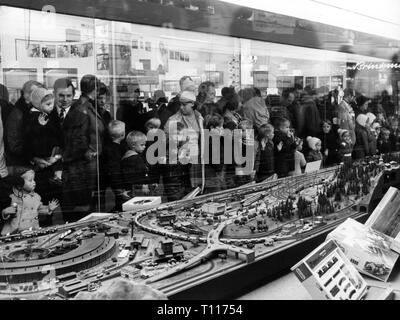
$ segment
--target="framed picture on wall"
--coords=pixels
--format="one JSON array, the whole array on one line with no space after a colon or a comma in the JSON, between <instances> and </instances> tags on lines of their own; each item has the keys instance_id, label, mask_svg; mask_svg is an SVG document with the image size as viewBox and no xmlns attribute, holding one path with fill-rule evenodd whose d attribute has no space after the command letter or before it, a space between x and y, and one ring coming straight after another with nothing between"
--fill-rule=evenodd
<instances>
[{"instance_id":1,"label":"framed picture on wall","mask_svg":"<svg viewBox=\"0 0 400 320\"><path fill-rule=\"evenodd\" d=\"M56 58L56 45L52 45L45 44L41 45L41 58Z\"/></svg>"},{"instance_id":2,"label":"framed picture on wall","mask_svg":"<svg viewBox=\"0 0 400 320\"><path fill-rule=\"evenodd\" d=\"M76 68L43 68L43 81L46 87L50 89L52 89L56 80L60 78L69 78L72 82L77 84L78 76L78 69Z\"/></svg>"},{"instance_id":3,"label":"framed picture on wall","mask_svg":"<svg viewBox=\"0 0 400 320\"><path fill-rule=\"evenodd\" d=\"M110 58L109 54L97 54L96 58L97 70L100 71L105 70L109 70L110 68Z\"/></svg>"}]
</instances>

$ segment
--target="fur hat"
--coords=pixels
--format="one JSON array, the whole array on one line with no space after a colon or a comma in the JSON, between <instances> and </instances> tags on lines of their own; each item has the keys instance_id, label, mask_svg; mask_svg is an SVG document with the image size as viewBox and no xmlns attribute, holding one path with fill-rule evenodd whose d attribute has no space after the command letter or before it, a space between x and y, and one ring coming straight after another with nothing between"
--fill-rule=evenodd
<instances>
[{"instance_id":1,"label":"fur hat","mask_svg":"<svg viewBox=\"0 0 400 320\"><path fill-rule=\"evenodd\" d=\"M53 95L53 92L50 90L40 87L38 87L33 90L31 94L31 98L32 104L36 109L40 109L41 105L42 102L45 97L49 95Z\"/></svg>"},{"instance_id":2,"label":"fur hat","mask_svg":"<svg viewBox=\"0 0 400 320\"><path fill-rule=\"evenodd\" d=\"M367 115L363 114L359 114L356 119L356 121L360 126L365 127L369 119L369 117Z\"/></svg>"},{"instance_id":3,"label":"fur hat","mask_svg":"<svg viewBox=\"0 0 400 320\"><path fill-rule=\"evenodd\" d=\"M344 134L349 133L349 131L345 129L338 129L338 134L341 140L342 139L343 139Z\"/></svg>"},{"instance_id":4,"label":"fur hat","mask_svg":"<svg viewBox=\"0 0 400 320\"><path fill-rule=\"evenodd\" d=\"M321 140L315 137L308 136L306 139L308 143L308 147L309 145L310 149L315 150L316 146L317 143L321 143Z\"/></svg>"}]
</instances>

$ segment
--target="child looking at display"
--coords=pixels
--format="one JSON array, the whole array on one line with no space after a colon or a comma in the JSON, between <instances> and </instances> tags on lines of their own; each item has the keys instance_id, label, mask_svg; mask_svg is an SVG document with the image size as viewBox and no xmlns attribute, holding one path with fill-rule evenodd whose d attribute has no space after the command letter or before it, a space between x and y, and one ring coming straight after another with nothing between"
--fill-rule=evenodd
<instances>
[{"instance_id":1,"label":"child looking at display","mask_svg":"<svg viewBox=\"0 0 400 320\"><path fill-rule=\"evenodd\" d=\"M339 138L337 134L337 130L330 120L323 120L321 124L322 132L318 137L321 141L321 152L324 157L324 166L329 166L339 162L339 157L338 153L339 145Z\"/></svg>"},{"instance_id":2,"label":"child looking at display","mask_svg":"<svg viewBox=\"0 0 400 320\"><path fill-rule=\"evenodd\" d=\"M11 200L11 205L2 211L2 218L6 221L1 233L4 236L8 234L21 232L30 229L39 229L39 220L38 222L39 215L51 215L55 209L59 206L58 200L53 199L47 206L43 205L39 194L35 193L35 189L36 185L35 180L35 172L28 168L19 168L15 174L18 175L23 179L23 185L14 185L13 192L10 196Z\"/></svg>"},{"instance_id":3,"label":"child looking at display","mask_svg":"<svg viewBox=\"0 0 400 320\"><path fill-rule=\"evenodd\" d=\"M343 162L346 164L350 164L352 161L352 150L353 152L352 142L350 134L348 130L340 129L339 128L338 132L341 142L339 146L339 152L342 163Z\"/></svg>"},{"instance_id":4,"label":"child looking at display","mask_svg":"<svg viewBox=\"0 0 400 320\"><path fill-rule=\"evenodd\" d=\"M290 127L290 121L285 118L279 118L277 121L277 129L274 136L273 140L274 144L274 150L275 170L279 178L287 176L289 172L294 170L294 163L295 151L297 146L294 137L293 131Z\"/></svg>"},{"instance_id":5,"label":"child looking at display","mask_svg":"<svg viewBox=\"0 0 400 320\"><path fill-rule=\"evenodd\" d=\"M377 147L379 151L380 154L391 153L392 151L392 142L390 138L390 130L384 127L380 129L382 130L381 131L380 136L378 140Z\"/></svg>"},{"instance_id":6,"label":"child looking at display","mask_svg":"<svg viewBox=\"0 0 400 320\"><path fill-rule=\"evenodd\" d=\"M301 152L303 147L303 140L297 137L295 138L296 148L294 162L294 167L295 169L289 173L290 176L299 175L301 175L307 163L303 153Z\"/></svg>"},{"instance_id":7,"label":"child looking at display","mask_svg":"<svg viewBox=\"0 0 400 320\"><path fill-rule=\"evenodd\" d=\"M125 138L125 123L118 120L112 120L108 126L108 133L109 137L104 144L103 157L104 171L107 176L107 180L115 196L115 205L113 211L122 211L122 204L131 198L127 194L124 188L122 176L121 160L125 152L125 146L123 142Z\"/></svg>"},{"instance_id":8,"label":"child looking at display","mask_svg":"<svg viewBox=\"0 0 400 320\"><path fill-rule=\"evenodd\" d=\"M274 174L274 145L273 141L274 135L274 127L269 124L264 124L259 127L259 164L257 170L257 182L260 182L268 178Z\"/></svg>"},{"instance_id":9,"label":"child looking at display","mask_svg":"<svg viewBox=\"0 0 400 320\"><path fill-rule=\"evenodd\" d=\"M321 146L322 148L321 140L315 137L312 137L310 136L306 138L308 145L310 149L307 155L307 159L306 157L307 162L311 162L321 160L323 160L323 156L321 152Z\"/></svg>"},{"instance_id":10,"label":"child looking at display","mask_svg":"<svg viewBox=\"0 0 400 320\"><path fill-rule=\"evenodd\" d=\"M126 136L127 151L122 158L121 167L125 188L129 191L131 191L131 196L149 196L157 186L156 184L151 181L150 167L145 158L145 152L147 139L145 134L139 131L132 131Z\"/></svg>"}]
</instances>

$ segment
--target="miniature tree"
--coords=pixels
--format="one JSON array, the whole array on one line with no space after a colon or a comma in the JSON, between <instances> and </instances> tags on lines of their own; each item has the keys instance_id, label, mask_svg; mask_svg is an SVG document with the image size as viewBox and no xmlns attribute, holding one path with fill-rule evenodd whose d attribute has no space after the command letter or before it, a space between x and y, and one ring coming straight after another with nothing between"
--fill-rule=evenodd
<instances>
[{"instance_id":1,"label":"miniature tree","mask_svg":"<svg viewBox=\"0 0 400 320\"><path fill-rule=\"evenodd\" d=\"M250 225L250 229L252 233L254 233L256 229L256 227L252 225L251 227Z\"/></svg>"}]
</instances>

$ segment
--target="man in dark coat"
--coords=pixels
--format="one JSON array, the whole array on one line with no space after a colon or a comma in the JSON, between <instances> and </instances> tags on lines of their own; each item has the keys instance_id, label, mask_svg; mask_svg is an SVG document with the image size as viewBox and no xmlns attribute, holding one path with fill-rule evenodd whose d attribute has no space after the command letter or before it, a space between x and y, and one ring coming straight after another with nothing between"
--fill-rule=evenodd
<instances>
[{"instance_id":1,"label":"man in dark coat","mask_svg":"<svg viewBox=\"0 0 400 320\"><path fill-rule=\"evenodd\" d=\"M95 76L85 74L80 83L82 94L78 101L72 104L66 116L62 119L61 109L65 109L66 105L58 104L59 117L62 124L63 135L64 139L63 152L63 172L62 176L63 184L63 199L62 203L63 215L65 221L72 222L76 221L90 213L92 201L92 193L96 191L97 179L97 169L98 158L102 153L104 126L101 118L95 108L96 89L98 82ZM66 90L65 94L73 93L73 85L68 83L65 89L65 82L63 86L57 90L55 85L56 102L59 94L58 90L62 89Z\"/></svg>"}]
</instances>

